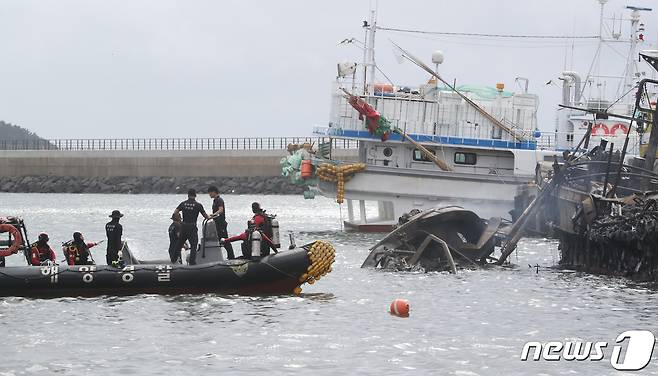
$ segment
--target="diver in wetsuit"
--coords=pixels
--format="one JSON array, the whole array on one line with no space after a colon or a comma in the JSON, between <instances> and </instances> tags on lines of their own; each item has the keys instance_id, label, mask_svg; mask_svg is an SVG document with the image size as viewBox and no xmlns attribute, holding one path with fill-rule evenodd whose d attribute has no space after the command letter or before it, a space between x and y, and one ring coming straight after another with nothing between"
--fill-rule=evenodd
<instances>
[{"instance_id":1,"label":"diver in wetsuit","mask_svg":"<svg viewBox=\"0 0 658 376\"><path fill-rule=\"evenodd\" d=\"M198 230L197 225L198 215L201 214L206 219L211 219L205 211L202 204L201 204L196 201L196 190L191 188L188 192L188 199L180 203L174 212L174 216L178 213L182 213L183 221L181 227L181 232L177 248L179 251L183 247L184 243L189 240L190 246L190 256L189 265L196 265L196 258L198 239Z\"/></svg>"},{"instance_id":2,"label":"diver in wetsuit","mask_svg":"<svg viewBox=\"0 0 658 376\"><path fill-rule=\"evenodd\" d=\"M276 248L266 232L264 227L267 221L265 211L261 208L259 203L255 202L252 205L252 211L254 215L251 220L248 221L247 229L239 235L224 239L220 239L220 244L229 244L240 239L242 242L241 247L243 255L243 258L248 259L252 258L251 234L255 231L260 232L262 238L261 245L261 257L269 255L271 248L276 253Z\"/></svg>"},{"instance_id":3,"label":"diver in wetsuit","mask_svg":"<svg viewBox=\"0 0 658 376\"><path fill-rule=\"evenodd\" d=\"M64 255L69 265L95 265L95 263L89 249L99 244L98 243L90 242L89 243L85 242L84 237L81 232L73 232L73 240L72 240L64 244Z\"/></svg>"},{"instance_id":4,"label":"diver in wetsuit","mask_svg":"<svg viewBox=\"0 0 658 376\"><path fill-rule=\"evenodd\" d=\"M38 237L38 241L32 244L30 248L31 261L31 265L35 266L39 266L49 262L56 263L56 257L55 253L52 249L48 243L49 239L48 235L45 233L41 233Z\"/></svg>"},{"instance_id":5,"label":"diver in wetsuit","mask_svg":"<svg viewBox=\"0 0 658 376\"><path fill-rule=\"evenodd\" d=\"M109 217L113 219L105 225L105 228L108 242L107 243L107 248L106 259L107 265L112 265L116 266L118 262L118 252L123 248L122 237L122 226L119 222L119 218L123 217L119 210L114 210Z\"/></svg>"}]
</instances>

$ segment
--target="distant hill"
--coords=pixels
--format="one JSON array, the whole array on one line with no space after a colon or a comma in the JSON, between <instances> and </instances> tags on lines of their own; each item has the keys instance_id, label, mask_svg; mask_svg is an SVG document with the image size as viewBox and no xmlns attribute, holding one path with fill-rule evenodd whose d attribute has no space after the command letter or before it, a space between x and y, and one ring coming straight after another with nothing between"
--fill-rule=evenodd
<instances>
[{"instance_id":1,"label":"distant hill","mask_svg":"<svg viewBox=\"0 0 658 376\"><path fill-rule=\"evenodd\" d=\"M0 140L43 140L37 134L19 126L4 122L5 121L0 121Z\"/></svg>"}]
</instances>

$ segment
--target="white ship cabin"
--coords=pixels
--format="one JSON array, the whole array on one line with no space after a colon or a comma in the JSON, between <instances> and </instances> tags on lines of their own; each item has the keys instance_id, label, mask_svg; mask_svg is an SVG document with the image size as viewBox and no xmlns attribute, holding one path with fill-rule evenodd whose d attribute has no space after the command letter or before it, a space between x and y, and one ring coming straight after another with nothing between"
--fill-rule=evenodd
<instances>
[{"instance_id":1,"label":"white ship cabin","mask_svg":"<svg viewBox=\"0 0 658 376\"><path fill-rule=\"evenodd\" d=\"M508 130L503 129L495 124L451 89L437 83L433 78L418 87L397 87L390 84L373 84L369 94L360 95L394 126L398 127L454 168L455 172L498 175L519 175L534 176L538 133L537 128L538 96L526 92L518 93L506 91L502 83L495 87L459 86L456 89L502 123ZM313 132L318 135L361 140L360 160L370 165L426 170L438 170L437 166L410 143L403 142L400 135L394 134L385 142L369 134L357 111L352 108L340 89L344 88L355 94L359 90L349 82L339 80L335 84L332 96L330 120L328 127L319 127ZM534 158L518 158L518 156L532 154Z\"/></svg>"},{"instance_id":2,"label":"white ship cabin","mask_svg":"<svg viewBox=\"0 0 658 376\"><path fill-rule=\"evenodd\" d=\"M596 118L592 114L573 109L561 109L557 114L557 120L554 138L543 140L545 145L553 147L557 150L571 150L578 146L590 126L592 127L589 145L590 149L600 144L602 139L614 144L614 150L622 150L626 133L630 131L627 153L631 155L637 155L640 151L641 138L635 130L635 125L631 131L630 121L616 117ZM634 95L628 95L613 101L605 98L603 88L599 93L594 85L587 85L587 90L583 90L583 81L577 72L565 71L560 78L562 82L562 105L583 108L627 116L632 116L634 108ZM592 77L589 82L593 82L599 77ZM632 86L625 87L628 91L632 91Z\"/></svg>"}]
</instances>

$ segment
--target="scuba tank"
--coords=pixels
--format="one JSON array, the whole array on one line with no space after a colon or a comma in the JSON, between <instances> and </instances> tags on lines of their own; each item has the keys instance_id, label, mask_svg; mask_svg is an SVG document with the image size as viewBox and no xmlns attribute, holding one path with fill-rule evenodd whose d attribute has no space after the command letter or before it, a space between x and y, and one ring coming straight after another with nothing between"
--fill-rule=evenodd
<instances>
[{"instance_id":1,"label":"scuba tank","mask_svg":"<svg viewBox=\"0 0 658 376\"><path fill-rule=\"evenodd\" d=\"M260 258L261 254L261 239L262 241L261 233L258 231L253 231L250 238L251 244L251 255L252 259L259 258Z\"/></svg>"},{"instance_id":2,"label":"scuba tank","mask_svg":"<svg viewBox=\"0 0 658 376\"><path fill-rule=\"evenodd\" d=\"M275 248L277 248L277 249L281 247L280 241L279 226L278 220L276 218L272 218L271 223L271 229L272 235L271 240Z\"/></svg>"}]
</instances>

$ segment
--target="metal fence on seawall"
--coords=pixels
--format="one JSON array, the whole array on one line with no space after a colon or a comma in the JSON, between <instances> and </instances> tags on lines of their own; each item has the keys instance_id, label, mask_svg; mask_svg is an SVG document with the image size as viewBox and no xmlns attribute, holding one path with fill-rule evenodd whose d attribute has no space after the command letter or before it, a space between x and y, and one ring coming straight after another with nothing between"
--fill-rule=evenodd
<instances>
[{"instance_id":1,"label":"metal fence on seawall","mask_svg":"<svg viewBox=\"0 0 658 376\"><path fill-rule=\"evenodd\" d=\"M0 150L50 150L71 151L96 150L100 151L107 150L227 150L285 150L291 144L297 144L312 143L316 148L319 144L331 142L334 149L358 149L358 140L336 139L325 137L260 137L258 138L141 138L119 139L66 139L32 140L0 140Z\"/></svg>"}]
</instances>

